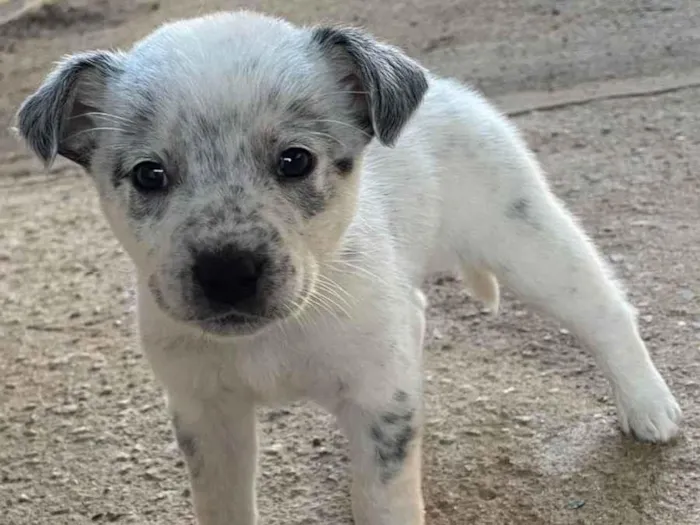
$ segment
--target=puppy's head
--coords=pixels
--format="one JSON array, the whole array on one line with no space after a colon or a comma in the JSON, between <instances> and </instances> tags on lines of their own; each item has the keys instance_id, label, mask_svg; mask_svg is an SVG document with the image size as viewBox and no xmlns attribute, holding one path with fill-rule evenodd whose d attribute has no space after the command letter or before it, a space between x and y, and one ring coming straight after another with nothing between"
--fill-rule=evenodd
<instances>
[{"instance_id":1,"label":"puppy's head","mask_svg":"<svg viewBox=\"0 0 700 525\"><path fill-rule=\"evenodd\" d=\"M298 311L315 288L319 265L335 256L355 212L363 150L373 138L391 147L421 100L428 86L422 68L394 48L377 42L363 32L348 28L300 28L276 19L245 12L219 14L165 25L126 52L94 51L65 58L19 109L17 126L22 137L47 166L59 155L82 165L95 181L106 216L159 306L174 319L222 336L249 333Z\"/></svg>"}]
</instances>

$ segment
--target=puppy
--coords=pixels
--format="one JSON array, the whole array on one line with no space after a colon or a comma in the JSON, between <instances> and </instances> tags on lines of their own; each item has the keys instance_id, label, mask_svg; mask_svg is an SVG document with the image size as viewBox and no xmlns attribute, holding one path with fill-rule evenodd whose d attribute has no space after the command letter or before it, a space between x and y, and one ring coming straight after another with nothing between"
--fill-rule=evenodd
<instances>
[{"instance_id":1,"label":"puppy","mask_svg":"<svg viewBox=\"0 0 700 525\"><path fill-rule=\"evenodd\" d=\"M138 317L142 344L158 380L164 385L177 439L188 464L196 513L200 525L253 525L256 521L256 405L282 400L310 399L334 414L348 439L353 479L352 508L357 525L416 525L424 523L420 463L422 412L421 346L424 337L426 300L419 287L431 272L460 269L469 289L496 312L501 281L531 305L568 327L593 353L614 391L622 429L642 440L664 443L677 433L681 410L640 339L633 309L575 220L552 194L535 159L513 126L479 95L455 81L435 77L403 53L357 29L342 27L301 27L253 12L218 13L164 25L127 52L92 51L65 58L18 110L18 131L47 167L58 155L76 162L91 175L110 226L134 263L138 286Z\"/></svg>"}]
</instances>

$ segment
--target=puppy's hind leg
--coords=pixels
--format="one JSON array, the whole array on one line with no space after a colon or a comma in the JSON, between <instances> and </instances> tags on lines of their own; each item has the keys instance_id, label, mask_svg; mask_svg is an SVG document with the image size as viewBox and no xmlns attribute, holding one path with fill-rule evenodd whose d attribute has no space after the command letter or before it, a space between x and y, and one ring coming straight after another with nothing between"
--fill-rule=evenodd
<instances>
[{"instance_id":1,"label":"puppy's hind leg","mask_svg":"<svg viewBox=\"0 0 700 525\"><path fill-rule=\"evenodd\" d=\"M493 273L486 269L478 267L468 263L463 263L461 267L465 285L474 298L482 302L492 315L497 315L500 303L500 290L498 281Z\"/></svg>"},{"instance_id":2,"label":"puppy's hind leg","mask_svg":"<svg viewBox=\"0 0 700 525\"><path fill-rule=\"evenodd\" d=\"M530 173L521 171L513 176L517 183L512 185L505 197L503 190L492 194L494 205L475 209L468 219L472 227L465 234L464 258L478 261L488 268L507 286L532 306L564 324L590 349L614 389L621 426L625 432L632 432L640 441L665 442L677 434L681 411L667 385L655 367L639 334L634 310L608 271L593 245L560 202L553 196L539 175L536 166L531 165Z\"/></svg>"}]
</instances>

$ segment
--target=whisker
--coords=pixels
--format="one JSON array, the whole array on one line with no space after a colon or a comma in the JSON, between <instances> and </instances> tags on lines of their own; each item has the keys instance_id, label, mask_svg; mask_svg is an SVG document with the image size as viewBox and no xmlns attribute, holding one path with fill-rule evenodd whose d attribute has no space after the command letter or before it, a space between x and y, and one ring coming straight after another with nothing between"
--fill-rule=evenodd
<instances>
[{"instance_id":1,"label":"whisker","mask_svg":"<svg viewBox=\"0 0 700 525\"><path fill-rule=\"evenodd\" d=\"M308 301L304 301L300 305L300 302L296 300L293 302L294 306L291 312L291 316L293 320L297 322L297 324L305 335L308 335L307 328L309 321L313 322L313 320L308 314L308 309L309 305Z\"/></svg>"},{"instance_id":2,"label":"whisker","mask_svg":"<svg viewBox=\"0 0 700 525\"><path fill-rule=\"evenodd\" d=\"M366 91L352 90L348 90L346 91L337 91L324 93L324 95L329 96L333 95L352 94L362 94L367 95L370 93Z\"/></svg>"},{"instance_id":3,"label":"whisker","mask_svg":"<svg viewBox=\"0 0 700 525\"><path fill-rule=\"evenodd\" d=\"M93 128L85 129L72 134L66 138L66 140L77 136L82 134L87 133L98 131L107 131L124 132L124 130L120 128L110 127L95 127Z\"/></svg>"},{"instance_id":4,"label":"whisker","mask_svg":"<svg viewBox=\"0 0 700 525\"><path fill-rule=\"evenodd\" d=\"M348 311L342 306L333 299L324 294L317 291L315 294L315 298L318 302L326 307L328 312L332 314L338 321L340 318L334 310L334 308L338 310L347 317L351 317Z\"/></svg>"},{"instance_id":5,"label":"whisker","mask_svg":"<svg viewBox=\"0 0 700 525\"><path fill-rule=\"evenodd\" d=\"M341 141L337 138L329 134L321 132L311 131L307 131L306 134L314 136L326 137L336 142L341 146L346 149L348 149L346 145Z\"/></svg>"},{"instance_id":6,"label":"whisker","mask_svg":"<svg viewBox=\"0 0 700 525\"><path fill-rule=\"evenodd\" d=\"M111 119L131 124L135 124L135 122L128 118L104 112L91 111L72 116L70 119L74 119L87 116L94 116L102 118Z\"/></svg>"},{"instance_id":7,"label":"whisker","mask_svg":"<svg viewBox=\"0 0 700 525\"><path fill-rule=\"evenodd\" d=\"M338 284L327 277L319 275L317 285L324 291L331 294L349 308L353 306L350 302L354 297Z\"/></svg>"},{"instance_id":8,"label":"whisker","mask_svg":"<svg viewBox=\"0 0 700 525\"><path fill-rule=\"evenodd\" d=\"M314 300L310 304L311 307L316 309L317 312L325 312L329 314L332 319L339 320L338 314L323 300L321 296L315 295L312 299Z\"/></svg>"},{"instance_id":9,"label":"whisker","mask_svg":"<svg viewBox=\"0 0 700 525\"><path fill-rule=\"evenodd\" d=\"M317 276L317 282L323 283L337 291L344 293L348 298L352 298L352 295L348 292L338 283L330 277L320 272Z\"/></svg>"},{"instance_id":10,"label":"whisker","mask_svg":"<svg viewBox=\"0 0 700 525\"><path fill-rule=\"evenodd\" d=\"M311 122L327 123L331 123L351 128L361 133L369 138L373 138L373 135L349 123L331 119L315 119Z\"/></svg>"},{"instance_id":11,"label":"whisker","mask_svg":"<svg viewBox=\"0 0 700 525\"><path fill-rule=\"evenodd\" d=\"M342 272L343 270L337 266L340 265L344 266L351 270L358 272L364 276L377 281L384 284L388 284L386 280L373 272L362 266L343 260L334 260L329 263L329 265Z\"/></svg>"}]
</instances>

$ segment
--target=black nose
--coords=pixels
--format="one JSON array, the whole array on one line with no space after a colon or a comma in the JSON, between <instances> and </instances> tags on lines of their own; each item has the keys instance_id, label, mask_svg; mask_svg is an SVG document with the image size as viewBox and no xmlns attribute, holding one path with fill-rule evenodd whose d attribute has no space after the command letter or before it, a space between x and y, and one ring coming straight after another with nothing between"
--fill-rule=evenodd
<instances>
[{"instance_id":1,"label":"black nose","mask_svg":"<svg viewBox=\"0 0 700 525\"><path fill-rule=\"evenodd\" d=\"M256 253L238 250L234 247L224 247L217 250L200 252L196 255L193 267L193 280L209 301L218 305L234 307L250 301L257 295L265 261L263 257Z\"/></svg>"}]
</instances>

